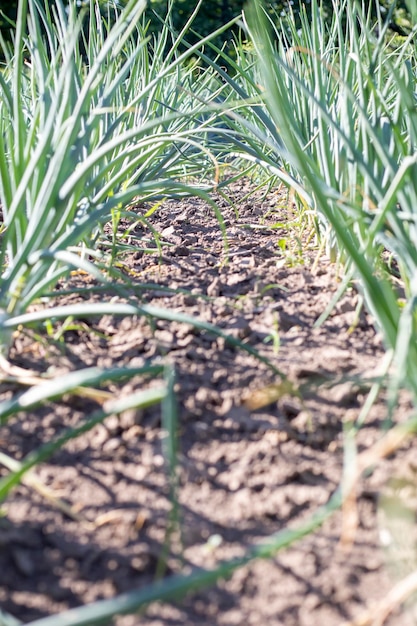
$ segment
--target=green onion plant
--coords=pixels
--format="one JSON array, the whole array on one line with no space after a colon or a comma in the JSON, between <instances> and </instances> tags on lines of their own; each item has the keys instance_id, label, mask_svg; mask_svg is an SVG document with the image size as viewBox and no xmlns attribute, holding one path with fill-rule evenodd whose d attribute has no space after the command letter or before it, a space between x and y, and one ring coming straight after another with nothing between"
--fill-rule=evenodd
<instances>
[{"instance_id":1,"label":"green onion plant","mask_svg":"<svg viewBox=\"0 0 417 626\"><path fill-rule=\"evenodd\" d=\"M202 72L196 67L193 54L205 41L179 53L179 41L172 40L168 22L154 38L147 37L143 0L130 0L122 11L112 6L112 21L104 19L97 0L90 0L88 13L77 11L77 1L71 0L66 7L60 0L50 6L37 0L20 0L13 52L4 44L5 65L0 73L0 197L3 225L1 245L0 322L22 313L72 269L81 267L94 273L89 256L97 256L97 238L105 223L111 220L114 211L123 211L135 201L191 192L185 184L192 176L195 190L202 192L214 186L217 161L204 144L213 116L204 113L210 99L218 97L224 86L209 68ZM0 332L1 353L6 356L11 339L4 327Z\"/></svg>"},{"instance_id":2,"label":"green onion plant","mask_svg":"<svg viewBox=\"0 0 417 626\"><path fill-rule=\"evenodd\" d=\"M314 210L321 233L331 232L330 249L337 248L345 263L347 277L357 277L366 303L383 335L386 347L393 353L396 366L396 384L406 384L417 394L416 312L417 290L417 156L417 117L416 96L417 70L416 25L409 37L398 46L393 46L387 33L388 19L380 14L375 23L371 17L374 3L357 0L334 0L331 23L324 21L317 0L312 0L312 19L308 21L306 11L301 10L301 27L297 30L294 20L271 19L257 0L247 7L245 23L258 65L250 73L263 104L243 103L241 110L231 116L234 133L240 128L244 139L236 145L244 158L259 162L293 188L307 206ZM248 63L245 51L239 46L237 65L242 57L245 68L233 81L248 82ZM402 289L390 274L386 257L397 269ZM262 129L259 112L268 117L268 124Z\"/></svg>"}]
</instances>

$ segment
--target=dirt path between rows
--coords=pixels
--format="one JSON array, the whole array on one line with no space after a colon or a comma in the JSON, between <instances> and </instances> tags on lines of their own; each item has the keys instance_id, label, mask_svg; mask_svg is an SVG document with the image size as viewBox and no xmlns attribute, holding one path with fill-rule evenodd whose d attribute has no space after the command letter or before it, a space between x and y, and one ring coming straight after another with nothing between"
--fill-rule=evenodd
<instances>
[{"instance_id":1,"label":"dirt path between rows","mask_svg":"<svg viewBox=\"0 0 417 626\"><path fill-rule=\"evenodd\" d=\"M76 329L68 328L55 342L35 330L16 333L11 359L16 365L52 374L95 365L106 367L170 362L175 366L179 420L180 508L183 547L177 538L168 557L165 575L197 567L211 567L221 560L240 555L247 546L261 542L271 534L306 519L335 492L341 480L343 464L343 427L358 417L373 379L382 369L383 349L369 317L362 311L356 320L358 295L351 287L322 327L313 327L339 287L338 268L322 255L313 266L318 251L306 247L301 254L288 230L296 216L280 192L247 196L249 184L241 181L228 190L235 207L216 195L225 223L229 243L228 260L214 210L199 199L165 202L148 220L161 235L162 259L141 249L153 245L149 229L142 223L133 228L125 243L138 249L128 250L120 268L133 282L126 295L133 300L187 313L213 323L266 356L302 390L302 397L281 394L277 376L254 357L225 343L224 339L177 322L155 321L139 317L121 319L109 316L81 321ZM84 522L70 518L28 485L17 488L2 506L0 525L0 606L24 622L149 584L154 580L163 548L170 506L168 483L162 447L159 407L113 418L71 443L35 471L41 482L76 511ZM411 441L397 454L379 464L358 486L358 523L351 546L341 543L342 513L337 513L317 532L268 561L259 561L236 572L229 580L174 604L152 605L144 615L117 618L117 626L147 625L228 626L237 625L340 626L384 599L395 583L416 565L411 524L401 517L406 557L399 550L387 511L379 505L379 494L394 491L389 479L401 477L401 489L409 495L410 517L415 515L416 442ZM95 401L70 397L11 420L0 432L1 450L18 459L98 408ZM103 290L92 278L79 273L58 288L57 302L124 300L111 286ZM383 392L367 417L357 439L359 452L378 439L387 416ZM149 383L138 377L128 383L108 386L107 391L123 396ZM391 626L412 625L411 611L394 612L385 623ZM19 387L4 382L0 387L0 399L9 398ZM411 409L404 399L395 419L405 420ZM397 555L397 571L388 563L387 546ZM285 239L294 248L283 251ZM68 287L82 290L68 295Z\"/></svg>"}]
</instances>

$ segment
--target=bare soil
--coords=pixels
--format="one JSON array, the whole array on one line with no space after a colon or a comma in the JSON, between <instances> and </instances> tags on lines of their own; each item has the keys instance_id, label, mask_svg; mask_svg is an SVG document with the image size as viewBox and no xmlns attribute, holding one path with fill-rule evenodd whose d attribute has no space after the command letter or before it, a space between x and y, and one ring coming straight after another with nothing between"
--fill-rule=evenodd
<instances>
[{"instance_id":1,"label":"bare soil","mask_svg":"<svg viewBox=\"0 0 417 626\"><path fill-rule=\"evenodd\" d=\"M253 356L228 344L224 339L181 323L136 317L81 319L53 337L40 328L16 332L11 357L13 364L50 376L90 366L109 367L169 362L175 366L178 409L181 539L176 533L165 562L164 576L198 567L210 568L285 527L294 527L327 502L342 481L345 429L359 417L374 377L382 371L384 351L369 314L358 310L358 294L352 285L320 328L314 325L340 287L340 269L305 240L297 245L296 214L280 191L248 195L249 183L238 182L229 191L234 207L219 195L214 197L223 216L229 244L227 252L213 208L198 199L165 202L148 220L161 236L160 255L147 224L137 223L126 237L127 252L118 262L118 270L132 281L121 295L118 279L106 287L80 272L57 286L55 301L63 304L84 301L133 301L155 305L209 321L258 351L288 376L301 395L291 394L276 374ZM25 623L73 607L151 584L162 567L170 504L160 407L113 417L67 445L35 470L36 478L71 509L66 513L28 484L17 487L3 505L0 523L0 607ZM416 441L411 442L377 465L357 484L357 521L350 541L343 536L343 513L337 512L322 528L270 560L253 562L216 586L170 604L152 604L144 614L117 618L116 626L219 625L340 626L358 619L371 607L373 616L396 582L416 566L413 539L400 550L386 509L380 504L380 494L393 494L392 477L398 477L409 495L409 515L397 537L412 537L415 509ZM9 420L0 430L0 449L17 460L90 414L99 406L96 400L70 396ZM386 392L382 391L356 435L359 453L380 438L387 419ZM152 383L139 377L126 383L112 384L102 389L121 397ZM395 607L384 623L393 626L414 624L411 609ZM0 385L1 400L22 389L17 381ZM412 409L403 397L394 420L405 420ZM389 548L395 556L398 572L389 562ZM128 225L124 219L118 229L126 234ZM132 213L144 214L146 207L137 207Z\"/></svg>"}]
</instances>

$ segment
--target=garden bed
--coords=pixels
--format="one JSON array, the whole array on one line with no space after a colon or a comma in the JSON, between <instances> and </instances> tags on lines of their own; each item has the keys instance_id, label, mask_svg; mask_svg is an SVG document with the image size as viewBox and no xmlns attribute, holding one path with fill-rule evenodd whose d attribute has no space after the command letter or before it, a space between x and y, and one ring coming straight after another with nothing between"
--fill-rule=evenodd
<instances>
[{"instance_id":1,"label":"garden bed","mask_svg":"<svg viewBox=\"0 0 417 626\"><path fill-rule=\"evenodd\" d=\"M305 521L334 494L343 479L343 428L357 419L374 378L382 372L384 351L369 315L358 309L358 294L351 286L321 327L314 326L340 286L340 268L304 240L303 252L297 247L295 226L296 212L281 192L248 194L250 184L240 181L229 192L235 206L215 196L224 219L229 245L227 252L213 209L201 200L166 201L149 220L161 237L162 255L143 252L144 240L153 238L143 222L132 231L128 243L138 247L126 255L118 267L132 282L123 295L110 285L105 289L81 271L57 286L56 303L135 300L204 319L259 351L293 382L287 386L266 364L214 335L186 324L135 317L79 320L60 334L56 324L54 341L38 329L16 333L10 361L39 375L56 375L90 366L113 367L169 362L175 367L178 407L180 532L172 532L169 553L164 552L170 504L159 407L113 417L68 444L34 472L55 502L28 484L17 487L3 505L0 526L0 601L2 608L24 622L154 583L155 577L215 566L221 560L241 555L247 546L260 543L278 531ZM175 624L218 626L261 624L293 626L338 626L360 617L368 608L381 602L400 577L408 573L407 567L394 575L381 544L394 541L378 496L389 491L389 480L398 475L405 481L415 478L415 442L410 442L389 459L381 461L357 486L357 524L345 524L339 511L320 529L269 561L258 561L235 572L231 579L172 604L152 604L144 615L117 617L116 626ZM1 449L18 459L81 420L100 405L99 399L70 396L10 420L1 430ZM381 393L357 435L358 450L368 449L379 437L387 416L385 391ZM125 384L105 386L102 390L121 397L152 383L137 377ZM385 624L403 626L412 623L410 614L394 610ZM20 388L15 381L1 383L1 399L8 398ZM395 419L406 420L412 409L403 397ZM64 503L70 508L65 512L56 505ZM416 557L410 547L407 559Z\"/></svg>"}]
</instances>

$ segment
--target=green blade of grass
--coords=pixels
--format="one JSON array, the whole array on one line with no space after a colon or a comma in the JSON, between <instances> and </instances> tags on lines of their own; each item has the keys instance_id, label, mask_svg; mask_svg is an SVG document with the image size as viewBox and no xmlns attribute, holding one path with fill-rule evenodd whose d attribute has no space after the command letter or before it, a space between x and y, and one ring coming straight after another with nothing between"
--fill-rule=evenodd
<instances>
[{"instance_id":1,"label":"green blade of grass","mask_svg":"<svg viewBox=\"0 0 417 626\"><path fill-rule=\"evenodd\" d=\"M0 332L6 332L21 325L26 325L46 320L62 319L70 316L76 317L111 315L119 316L136 315L141 315L153 318L184 323L222 338L229 344L250 354L266 365L277 375L287 381L287 377L277 367L250 345L242 342L214 325L182 313L149 305L138 306L130 304L114 303L97 303L93 304L80 304L57 307L25 314L14 317L9 316L4 319L0 319Z\"/></svg>"},{"instance_id":2,"label":"green blade of grass","mask_svg":"<svg viewBox=\"0 0 417 626\"><path fill-rule=\"evenodd\" d=\"M177 575L142 589L123 594L113 599L100 601L53 616L33 621L27 626L89 626L96 624L104 623L116 615L133 613L153 602L179 600L186 595L215 584L219 580L227 578L236 570L256 559L263 559L272 558L281 550L288 547L319 528L341 505L341 492L337 490L328 503L297 528L292 529L286 528L271 536L267 542L248 549L242 557L220 563L217 567L211 570L201 569L195 571L188 575Z\"/></svg>"},{"instance_id":3,"label":"green blade of grass","mask_svg":"<svg viewBox=\"0 0 417 626\"><path fill-rule=\"evenodd\" d=\"M124 398L114 400L107 402L104 408L96 411L82 422L80 426L67 430L64 434L53 440L45 444L41 447L28 455L20 462L21 464L18 470L10 473L4 478L0 479L0 501L6 498L10 491L19 484L23 476L31 469L50 457L70 440L78 437L87 432L103 421L110 415L117 415L131 409L145 408L161 402L164 398L166 394L166 387L158 389L141 390L130 394Z\"/></svg>"},{"instance_id":4,"label":"green blade of grass","mask_svg":"<svg viewBox=\"0 0 417 626\"><path fill-rule=\"evenodd\" d=\"M114 381L118 381L135 376L144 375L157 376L163 372L163 366L153 365L145 367L133 368L116 368L104 370L98 367L88 368L67 373L63 376L48 380L38 385L32 387L28 390L16 396L11 399L0 402L0 423L4 423L6 418L21 411L26 411L34 408L43 402L55 399L83 387L100 385L104 382Z\"/></svg>"}]
</instances>

